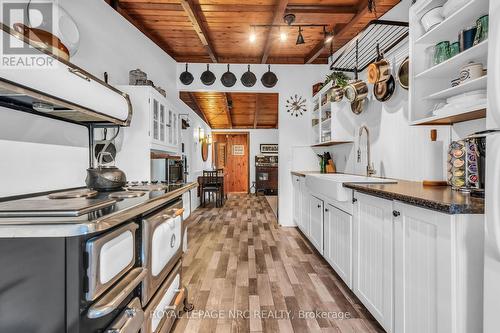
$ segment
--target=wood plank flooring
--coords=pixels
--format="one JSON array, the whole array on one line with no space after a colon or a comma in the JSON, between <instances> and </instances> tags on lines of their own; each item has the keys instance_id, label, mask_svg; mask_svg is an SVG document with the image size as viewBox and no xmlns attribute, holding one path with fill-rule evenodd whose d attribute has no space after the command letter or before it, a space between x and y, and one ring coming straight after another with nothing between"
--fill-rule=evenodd
<instances>
[{"instance_id":1,"label":"wood plank flooring","mask_svg":"<svg viewBox=\"0 0 500 333\"><path fill-rule=\"evenodd\" d=\"M231 195L223 208L201 208L192 213L188 230L188 240L189 248L183 259L183 284L188 287L190 301L194 303L194 310L177 321L173 332L332 332L343 333L366 332L384 332L356 297L296 228L284 228L279 226L273 213L265 198L245 195Z\"/></svg>"}]
</instances>

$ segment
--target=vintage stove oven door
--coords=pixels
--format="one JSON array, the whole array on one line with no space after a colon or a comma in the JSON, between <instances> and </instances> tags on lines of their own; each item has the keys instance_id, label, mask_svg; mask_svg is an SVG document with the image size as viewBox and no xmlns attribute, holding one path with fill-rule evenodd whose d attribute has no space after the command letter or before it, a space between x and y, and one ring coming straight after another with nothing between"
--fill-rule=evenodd
<instances>
[{"instance_id":1,"label":"vintage stove oven door","mask_svg":"<svg viewBox=\"0 0 500 333\"><path fill-rule=\"evenodd\" d=\"M138 225L134 223L130 223L115 230L95 237L90 239L86 242L86 255L88 259L87 277L88 281L88 289L85 295L87 301L93 301L130 270L134 266L136 258L135 253L135 233Z\"/></svg>"},{"instance_id":2,"label":"vintage stove oven door","mask_svg":"<svg viewBox=\"0 0 500 333\"><path fill-rule=\"evenodd\" d=\"M144 313L142 309L140 300L137 297L132 300L122 312L104 332L105 333L138 333L143 325L144 317Z\"/></svg>"},{"instance_id":3,"label":"vintage stove oven door","mask_svg":"<svg viewBox=\"0 0 500 333\"><path fill-rule=\"evenodd\" d=\"M183 235L182 224L182 215L184 210L182 207L182 201L178 201L172 205L149 217L143 219L142 224L142 259L143 267L147 268L148 272L142 286L142 303L146 305L155 292L182 255L182 239Z\"/></svg>"},{"instance_id":4,"label":"vintage stove oven door","mask_svg":"<svg viewBox=\"0 0 500 333\"><path fill-rule=\"evenodd\" d=\"M165 333L169 332L178 315L184 304L184 301L186 297L186 290L181 285L181 268L182 262L178 261L177 265L173 269L166 280L160 287L158 291L154 296L144 311L145 317L143 327L140 333Z\"/></svg>"}]
</instances>

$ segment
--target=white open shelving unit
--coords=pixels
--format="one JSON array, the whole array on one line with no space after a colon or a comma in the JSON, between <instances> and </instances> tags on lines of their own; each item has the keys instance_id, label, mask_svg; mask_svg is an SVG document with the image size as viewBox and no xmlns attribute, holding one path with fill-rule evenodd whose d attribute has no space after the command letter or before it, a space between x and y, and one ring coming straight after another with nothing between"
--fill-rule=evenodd
<instances>
[{"instance_id":1,"label":"white open shelving unit","mask_svg":"<svg viewBox=\"0 0 500 333\"><path fill-rule=\"evenodd\" d=\"M410 90L409 94L410 104L410 124L415 125L449 125L459 122L482 118L486 117L486 107L485 103L479 103L473 107L456 108L451 111L437 115L432 114L435 105L445 102L447 98L476 90L487 90L487 76L470 81L455 87L451 87L451 81L457 78L462 67L471 62L477 62L482 63L484 68L487 68L488 54L488 39L461 53L437 65L431 67L427 64L428 58L426 50L442 41L448 41L453 42L457 40L459 32L466 27L474 25L477 19L482 16L488 14L489 0L470 0L463 6L430 31L426 33L420 23L420 18L427 10L444 4L447 0L422 0L410 8Z\"/></svg>"},{"instance_id":2,"label":"white open shelving unit","mask_svg":"<svg viewBox=\"0 0 500 333\"><path fill-rule=\"evenodd\" d=\"M348 143L352 143L353 141L354 130L348 120L347 115L343 115L346 112L335 103L330 102L328 93L331 88L332 90L333 82L331 82L326 85L312 98L311 109L311 116L312 146L315 147L329 146Z\"/></svg>"}]
</instances>

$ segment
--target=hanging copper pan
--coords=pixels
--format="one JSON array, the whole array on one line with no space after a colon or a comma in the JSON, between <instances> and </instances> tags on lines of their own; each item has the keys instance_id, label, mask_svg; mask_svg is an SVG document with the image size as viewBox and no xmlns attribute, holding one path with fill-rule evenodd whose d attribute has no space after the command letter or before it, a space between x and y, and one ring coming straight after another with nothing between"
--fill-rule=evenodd
<instances>
[{"instance_id":1,"label":"hanging copper pan","mask_svg":"<svg viewBox=\"0 0 500 333\"><path fill-rule=\"evenodd\" d=\"M377 58L375 62L369 64L367 72L367 79L369 83L373 84L379 82L388 80L390 75L390 65L389 63L380 52L378 43L376 47L377 51Z\"/></svg>"}]
</instances>

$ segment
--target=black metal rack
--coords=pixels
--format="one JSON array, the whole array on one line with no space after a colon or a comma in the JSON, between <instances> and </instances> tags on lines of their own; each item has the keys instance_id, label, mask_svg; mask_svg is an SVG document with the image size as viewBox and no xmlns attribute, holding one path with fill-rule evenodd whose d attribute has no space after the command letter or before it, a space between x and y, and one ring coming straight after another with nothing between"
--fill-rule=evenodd
<instances>
[{"instance_id":1,"label":"black metal rack","mask_svg":"<svg viewBox=\"0 0 500 333\"><path fill-rule=\"evenodd\" d=\"M367 68L369 64L377 58L377 44L379 44L380 50L384 53L388 52L409 36L409 26L408 22L391 21L383 20L373 20L354 38L350 41L338 57L334 60L330 66L330 70L338 71L351 72L362 71Z\"/></svg>"}]
</instances>

